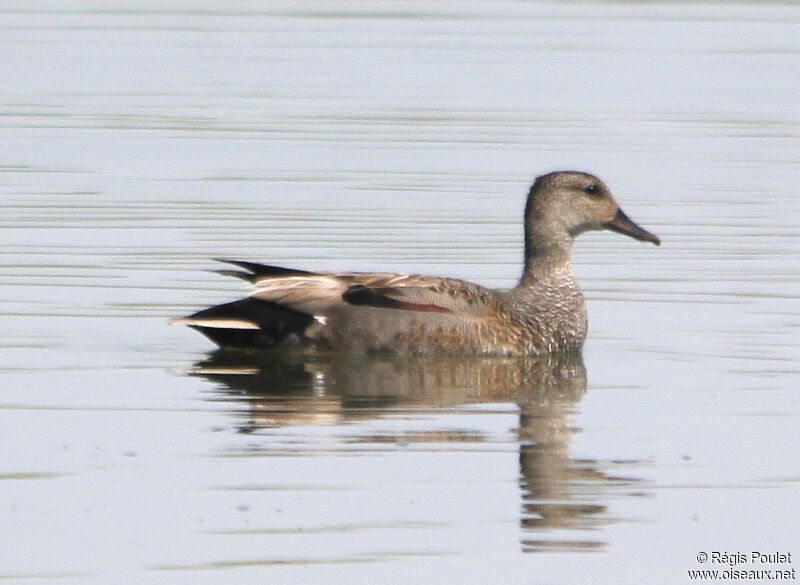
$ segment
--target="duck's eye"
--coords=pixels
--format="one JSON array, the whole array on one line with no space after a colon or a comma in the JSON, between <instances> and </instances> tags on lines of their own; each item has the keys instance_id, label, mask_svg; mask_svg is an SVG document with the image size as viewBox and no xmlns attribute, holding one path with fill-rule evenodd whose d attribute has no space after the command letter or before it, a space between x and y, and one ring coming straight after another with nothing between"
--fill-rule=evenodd
<instances>
[{"instance_id":1,"label":"duck's eye","mask_svg":"<svg viewBox=\"0 0 800 585\"><path fill-rule=\"evenodd\" d=\"M584 188L584 192L592 196L597 196L601 195L599 187L595 184L591 184Z\"/></svg>"}]
</instances>

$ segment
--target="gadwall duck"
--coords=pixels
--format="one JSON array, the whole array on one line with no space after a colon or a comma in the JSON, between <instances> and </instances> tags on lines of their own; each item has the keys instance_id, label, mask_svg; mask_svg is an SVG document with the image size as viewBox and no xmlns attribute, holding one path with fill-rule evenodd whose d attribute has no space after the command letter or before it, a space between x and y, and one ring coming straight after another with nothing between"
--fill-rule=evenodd
<instances>
[{"instance_id":1,"label":"gadwall duck","mask_svg":"<svg viewBox=\"0 0 800 585\"><path fill-rule=\"evenodd\" d=\"M586 303L571 272L570 255L573 239L584 231L609 229L659 246L659 238L634 223L622 212L606 185L591 174L570 171L550 173L537 178L530 189L525 210L525 265L519 284L509 291L497 291L457 279L409 274L342 272L311 272L241 261L225 261L239 269L219 271L251 282L255 289L247 298L218 305L172 321L193 327L222 347L258 347L287 346L317 349L425 353L518 355L580 349L587 335Z\"/></svg>"}]
</instances>

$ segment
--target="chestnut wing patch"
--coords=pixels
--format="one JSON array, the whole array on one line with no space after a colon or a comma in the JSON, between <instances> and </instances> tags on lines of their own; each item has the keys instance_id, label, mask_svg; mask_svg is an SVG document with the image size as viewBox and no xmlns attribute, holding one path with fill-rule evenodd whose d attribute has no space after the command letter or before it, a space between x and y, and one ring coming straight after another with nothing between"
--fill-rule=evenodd
<instances>
[{"instance_id":1,"label":"chestnut wing patch","mask_svg":"<svg viewBox=\"0 0 800 585\"><path fill-rule=\"evenodd\" d=\"M398 292L391 287L381 288L371 288L362 284L356 284L349 287L342 295L342 299L349 304L357 306L364 306L425 312L452 313L450 309L435 304L425 303L418 303L400 300L389 295Z\"/></svg>"}]
</instances>

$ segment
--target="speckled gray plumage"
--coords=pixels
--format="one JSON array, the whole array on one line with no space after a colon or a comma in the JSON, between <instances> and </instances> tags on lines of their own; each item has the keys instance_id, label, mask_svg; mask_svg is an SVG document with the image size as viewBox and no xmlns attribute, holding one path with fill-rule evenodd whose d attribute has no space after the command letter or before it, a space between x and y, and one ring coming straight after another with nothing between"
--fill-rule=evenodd
<instances>
[{"instance_id":1,"label":"speckled gray plumage","mask_svg":"<svg viewBox=\"0 0 800 585\"><path fill-rule=\"evenodd\" d=\"M313 273L247 263L233 262L246 271L228 272L254 283L255 289L249 298L208 309L176 321L196 328L221 345L291 345L332 350L385 351L408 353L486 354L501 355L537 354L581 348L588 332L585 302L571 271L570 256L573 238L588 230L612 229L643 241L659 244L659 239L632 222L622 213L605 185L594 176L577 172L557 172L539 177L531 187L525 209L525 263L518 286L508 291L495 291L463 280L407 274L371 273Z\"/></svg>"}]
</instances>

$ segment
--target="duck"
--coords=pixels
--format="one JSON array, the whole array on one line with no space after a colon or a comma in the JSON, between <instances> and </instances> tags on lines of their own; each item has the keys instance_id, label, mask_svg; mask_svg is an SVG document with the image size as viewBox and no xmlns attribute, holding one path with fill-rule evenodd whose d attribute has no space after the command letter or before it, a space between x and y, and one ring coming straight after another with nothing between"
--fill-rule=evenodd
<instances>
[{"instance_id":1,"label":"duck","mask_svg":"<svg viewBox=\"0 0 800 585\"><path fill-rule=\"evenodd\" d=\"M357 272L317 272L238 260L220 260L233 268L217 271L249 282L253 288L247 297L207 308L170 322L190 326L223 348L265 349L288 348L315 351L383 352L417 354L537 355L582 349L588 333L587 305L571 270L571 252L574 239L587 231L608 230L660 246L660 239L631 220L622 210L607 186L594 175L577 171L556 171L536 177L529 191L524 211L524 262L519 284L509 290L495 290L460 279L416 274Z\"/></svg>"}]
</instances>

